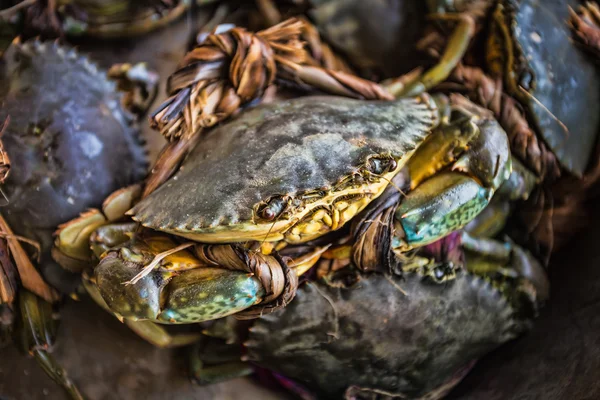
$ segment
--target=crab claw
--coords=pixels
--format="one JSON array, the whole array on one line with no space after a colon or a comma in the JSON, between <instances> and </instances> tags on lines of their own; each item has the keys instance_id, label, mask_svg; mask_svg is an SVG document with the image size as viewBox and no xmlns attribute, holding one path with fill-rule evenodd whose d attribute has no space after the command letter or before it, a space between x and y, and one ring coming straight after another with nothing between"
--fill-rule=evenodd
<instances>
[{"instance_id":1,"label":"crab claw","mask_svg":"<svg viewBox=\"0 0 600 400\"><path fill-rule=\"evenodd\" d=\"M185 324L215 319L245 311L251 315L253 305L260 308L259 314L284 305L293 297L297 283L297 277L287 266L284 260L276 256L269 256L231 245L204 245L190 244L194 251L176 245L168 236L156 235L135 237L120 248L108 251L94 270L91 282L97 289L111 311L118 316L131 320L143 320L171 324Z\"/></svg>"},{"instance_id":2,"label":"crab claw","mask_svg":"<svg viewBox=\"0 0 600 400\"><path fill-rule=\"evenodd\" d=\"M396 230L399 234L401 243L396 245L401 251L431 243L457 230L461 229L478 215L488 204L495 192L510 176L512 169L509 144L506 134L495 120L471 116L470 122L465 125L471 129L475 128L478 132L469 143L468 150L461 154L449 170L432 176L416 186L401 203L396 212Z\"/></svg>"},{"instance_id":3,"label":"crab claw","mask_svg":"<svg viewBox=\"0 0 600 400\"><path fill-rule=\"evenodd\" d=\"M102 210L92 209L82 213L79 217L59 226L59 228L55 233L56 238L52 251L52 256L56 262L69 271L79 273L86 268L93 265L94 255L98 257L99 247L107 248L121 243L125 240L123 232L132 229L130 224L123 224L127 227L116 227L108 230L100 228L111 222L119 220L132 206L141 194L141 188L138 184L117 190L103 202ZM91 244L92 235L95 240Z\"/></svg>"}]
</instances>

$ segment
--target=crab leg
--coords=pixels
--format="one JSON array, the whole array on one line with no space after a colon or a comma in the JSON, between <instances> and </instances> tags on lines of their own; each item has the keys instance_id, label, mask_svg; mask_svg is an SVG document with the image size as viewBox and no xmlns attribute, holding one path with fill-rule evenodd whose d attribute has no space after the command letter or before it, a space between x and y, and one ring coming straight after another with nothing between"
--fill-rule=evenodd
<instances>
[{"instance_id":1,"label":"crab leg","mask_svg":"<svg viewBox=\"0 0 600 400\"><path fill-rule=\"evenodd\" d=\"M576 39L581 43L583 47L598 59L600 59L600 6L597 4L589 1L582 5L578 9L578 14L569 6L571 17L569 21L569 25L574 34Z\"/></svg>"},{"instance_id":2,"label":"crab leg","mask_svg":"<svg viewBox=\"0 0 600 400\"><path fill-rule=\"evenodd\" d=\"M462 246L465 251L467 269L472 273L495 280L502 278L515 280L517 282L518 290L532 297L533 303L546 301L549 297L550 284L545 270L539 262L528 252L515 244L508 238L503 242L491 239L473 237L464 231L461 238Z\"/></svg>"},{"instance_id":3,"label":"crab leg","mask_svg":"<svg viewBox=\"0 0 600 400\"><path fill-rule=\"evenodd\" d=\"M116 64L111 67L108 72L108 77L117 82L119 90L124 93L122 102L124 107L135 115L140 119L144 116L157 96L159 76L156 72L149 70L146 63L139 63L132 65L128 63Z\"/></svg>"},{"instance_id":4,"label":"crab leg","mask_svg":"<svg viewBox=\"0 0 600 400\"><path fill-rule=\"evenodd\" d=\"M452 71L462 59L475 33L475 21L473 17L468 14L434 14L432 18L443 20L453 20L458 22L449 39L445 50L437 64L433 67L407 84L402 88L396 87L392 95L396 97L406 97L415 96L425 92L434 87L441 82L445 81L450 75Z\"/></svg>"},{"instance_id":5,"label":"crab leg","mask_svg":"<svg viewBox=\"0 0 600 400\"><path fill-rule=\"evenodd\" d=\"M32 355L48 375L51 378L58 384L62 386L70 397L75 400L82 400L84 398L75 385L69 378L67 373L56 361L49 351L53 344L56 332L56 325L52 315L52 306L42 299L25 289L21 289L19 296L20 315L21 314L18 339L20 343L22 350Z\"/></svg>"},{"instance_id":6,"label":"crab leg","mask_svg":"<svg viewBox=\"0 0 600 400\"><path fill-rule=\"evenodd\" d=\"M250 364L241 360L240 349L239 345L233 345L225 343L217 339L205 337L193 347L190 357L190 372L193 380L200 385L207 385L229 380L250 375L254 372L254 367Z\"/></svg>"},{"instance_id":7,"label":"crab leg","mask_svg":"<svg viewBox=\"0 0 600 400\"><path fill-rule=\"evenodd\" d=\"M99 228L122 218L127 210L129 210L141 194L141 186L134 185L116 191L105 200L101 210L93 209L81 214L80 217L61 225L55 234L56 238L52 251L52 256L56 262L69 271L79 273L95 264L94 252L99 252L127 240L124 236L131 227L131 225L118 228L114 225L110 228L113 232L109 233ZM92 234L95 239L92 243L93 251L90 246ZM121 235L116 235L114 230L120 230Z\"/></svg>"}]
</instances>

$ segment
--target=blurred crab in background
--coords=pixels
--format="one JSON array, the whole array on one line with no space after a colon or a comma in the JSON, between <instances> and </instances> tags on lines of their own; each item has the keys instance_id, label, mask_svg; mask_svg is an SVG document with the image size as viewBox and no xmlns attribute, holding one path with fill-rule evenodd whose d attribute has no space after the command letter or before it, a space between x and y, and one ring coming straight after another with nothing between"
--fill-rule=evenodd
<instances>
[{"instance_id":1,"label":"blurred crab in background","mask_svg":"<svg viewBox=\"0 0 600 400\"><path fill-rule=\"evenodd\" d=\"M127 95L120 93L115 82L89 60L72 49L57 44L32 41L22 43L15 41L1 59L0 99L2 103L0 118L6 121L2 135L4 164L10 166L10 173L3 176L2 192L6 201L1 208L2 254L0 280L3 336L12 334L17 338L24 352L33 355L48 374L66 389L71 398L83 398L50 353L56 334L56 318L53 307L61 296L44 279L63 293L70 294L78 284L79 278L59 268L50 255L55 227L62 220L79 214L89 207L96 206L109 192L143 178L147 166L146 153L136 125L137 117L130 111L143 106L155 93L156 78L142 66L118 66L112 72L113 78L120 78L120 85L133 89ZM20 243L34 250L27 253ZM115 164L114 157L122 160Z\"/></svg>"},{"instance_id":2,"label":"blurred crab in background","mask_svg":"<svg viewBox=\"0 0 600 400\"><path fill-rule=\"evenodd\" d=\"M32 36L41 35L46 38L66 35L71 37L80 36L96 37L105 39L141 35L165 25L182 16L185 11L190 7L191 0L140 0L136 1L124 0L26 0L14 2L11 7L4 6L3 17L4 21L11 19L16 23L22 25L21 29L26 36Z\"/></svg>"}]
</instances>

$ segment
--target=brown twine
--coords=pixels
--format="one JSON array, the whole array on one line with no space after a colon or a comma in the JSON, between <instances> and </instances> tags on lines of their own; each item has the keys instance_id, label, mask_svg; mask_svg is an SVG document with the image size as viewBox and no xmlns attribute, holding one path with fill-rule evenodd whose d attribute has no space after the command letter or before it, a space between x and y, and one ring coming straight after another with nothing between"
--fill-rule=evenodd
<instances>
[{"instance_id":1,"label":"brown twine","mask_svg":"<svg viewBox=\"0 0 600 400\"><path fill-rule=\"evenodd\" d=\"M5 132L10 122L10 118L8 115L0 130L0 184L3 184L8 177L10 172L11 166L11 162L7 152L5 150L1 139Z\"/></svg>"},{"instance_id":2,"label":"brown twine","mask_svg":"<svg viewBox=\"0 0 600 400\"><path fill-rule=\"evenodd\" d=\"M578 8L578 13L569 7L571 16L569 20L569 24L577 40L582 44L584 48L596 57L600 57L600 8L597 3L587 2Z\"/></svg>"},{"instance_id":3,"label":"brown twine","mask_svg":"<svg viewBox=\"0 0 600 400\"><path fill-rule=\"evenodd\" d=\"M561 172L559 164L553 152L547 148L546 144L539 140L536 134L527 121L518 103L511 97L503 93L501 81L493 79L487 75L479 68L467 66L460 64L453 72L450 79L461 84L468 90L475 101L492 111L498 121L507 133L511 146L511 151L539 176L548 180L553 180L561 176Z\"/></svg>"},{"instance_id":4,"label":"brown twine","mask_svg":"<svg viewBox=\"0 0 600 400\"><path fill-rule=\"evenodd\" d=\"M273 312L286 306L295 296L298 285L298 279L295 273L288 266L288 259L282 257L277 254L267 255L244 248L238 245L211 245L197 244L195 248L195 253L200 260L208 265L239 271L243 271L253 274L259 281L265 290L265 294L261 303L260 303L234 315L239 319L250 319L257 318L264 314Z\"/></svg>"},{"instance_id":5,"label":"brown twine","mask_svg":"<svg viewBox=\"0 0 600 400\"><path fill-rule=\"evenodd\" d=\"M185 56L176 72L169 78L167 91L171 97L161 104L150 118L150 125L171 141L162 151L147 180L142 197L149 195L173 174L188 151L198 143L201 130L228 118L245 104L262 98L275 81L312 90L316 89L332 94L355 98L392 100L392 96L378 84L352 75L349 68L332 54L331 50L321 42L315 28L305 20L293 18L254 34L242 28L235 28L222 33L208 35L204 41ZM339 68L338 70L324 68L320 65ZM176 143L177 138L185 141Z\"/></svg>"},{"instance_id":6,"label":"brown twine","mask_svg":"<svg viewBox=\"0 0 600 400\"><path fill-rule=\"evenodd\" d=\"M197 133L200 128L210 127L233 114L239 107L263 96L266 89L278 79L293 84L353 98L380 99L392 100L391 95L378 85L345 72L321 68L306 48L301 38L304 32L312 32L303 20L292 18L268 29L255 33L237 27L223 33L209 35L202 44L196 47L185 56L179 68L168 80L167 90L171 97L161 105L151 117L151 125L170 140L182 137L186 139Z\"/></svg>"}]
</instances>

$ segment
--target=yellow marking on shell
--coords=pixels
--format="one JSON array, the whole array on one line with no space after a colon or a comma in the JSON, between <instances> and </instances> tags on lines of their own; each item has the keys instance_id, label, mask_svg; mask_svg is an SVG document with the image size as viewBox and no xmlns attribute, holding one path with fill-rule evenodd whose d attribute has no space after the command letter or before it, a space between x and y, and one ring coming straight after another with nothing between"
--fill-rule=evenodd
<instances>
[{"instance_id":1,"label":"yellow marking on shell","mask_svg":"<svg viewBox=\"0 0 600 400\"><path fill-rule=\"evenodd\" d=\"M374 181L355 185L339 190L333 190L315 201L305 205L292 218L257 223L253 221L231 226L224 225L198 230L194 232L173 230L165 230L165 232L172 233L198 242L209 243L226 243L252 241L270 242L284 240L289 243L301 243L309 241L330 231L337 230L355 215L361 211L372 201L381 195L395 175L401 170L414 153L414 150L409 152L397 161L396 169L385 174L378 178L374 177ZM312 221L313 216L319 213L320 209L324 209L325 213L319 223L321 227L318 231L316 226L310 226L308 235L303 231L307 218ZM335 205L339 198L344 210L346 203L351 210L341 215L339 208Z\"/></svg>"},{"instance_id":2,"label":"yellow marking on shell","mask_svg":"<svg viewBox=\"0 0 600 400\"><path fill-rule=\"evenodd\" d=\"M338 229L340 226L340 215L339 210L338 210L335 208L334 207L331 214L332 218L332 228L330 229L334 230Z\"/></svg>"},{"instance_id":3,"label":"yellow marking on shell","mask_svg":"<svg viewBox=\"0 0 600 400\"><path fill-rule=\"evenodd\" d=\"M325 213L322 219L322 220L327 226L331 228L333 225L333 221L330 215L326 213Z\"/></svg>"},{"instance_id":4,"label":"yellow marking on shell","mask_svg":"<svg viewBox=\"0 0 600 400\"><path fill-rule=\"evenodd\" d=\"M294 259L289 262L289 267L294 271L297 276L301 276L313 267L320 259L323 254L328 250L331 245L328 245L323 247L319 247L315 249L311 252Z\"/></svg>"},{"instance_id":5,"label":"yellow marking on shell","mask_svg":"<svg viewBox=\"0 0 600 400\"><path fill-rule=\"evenodd\" d=\"M169 271L182 271L197 268L203 265L200 260L193 255L189 250L180 250L178 252L168 255L161 260L160 266ZM176 243L166 236L162 235L157 235L144 239L153 253L158 254L166 252L176 247Z\"/></svg>"},{"instance_id":6,"label":"yellow marking on shell","mask_svg":"<svg viewBox=\"0 0 600 400\"><path fill-rule=\"evenodd\" d=\"M346 221L350 220L351 219L361 210L366 206L365 202L368 203L365 198L363 201L358 201L351 204L346 208L344 208L342 214L342 218Z\"/></svg>"},{"instance_id":7,"label":"yellow marking on shell","mask_svg":"<svg viewBox=\"0 0 600 400\"><path fill-rule=\"evenodd\" d=\"M260 247L260 252L265 255L269 255L273 252L275 248L277 243L271 242L263 242Z\"/></svg>"}]
</instances>

